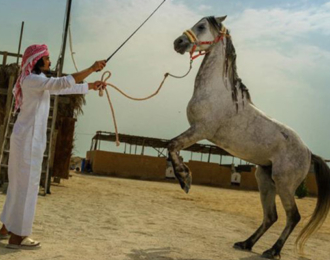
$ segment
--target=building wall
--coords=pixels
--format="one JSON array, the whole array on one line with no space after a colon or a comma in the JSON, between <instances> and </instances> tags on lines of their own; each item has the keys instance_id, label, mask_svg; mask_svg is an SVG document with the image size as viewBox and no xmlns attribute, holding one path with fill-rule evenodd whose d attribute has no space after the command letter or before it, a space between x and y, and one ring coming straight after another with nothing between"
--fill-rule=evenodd
<instances>
[{"instance_id":1,"label":"building wall","mask_svg":"<svg viewBox=\"0 0 330 260\"><path fill-rule=\"evenodd\" d=\"M315 175L314 173L309 173L307 176L306 180L306 184L309 194L310 195L314 195L315 197L318 193L318 190L316 182Z\"/></svg>"},{"instance_id":2,"label":"building wall","mask_svg":"<svg viewBox=\"0 0 330 260\"><path fill-rule=\"evenodd\" d=\"M209 185L227 188L231 186L231 169L230 167L220 166L219 164L196 161L188 161L190 162L186 163L192 173L193 184L198 184Z\"/></svg>"},{"instance_id":3,"label":"building wall","mask_svg":"<svg viewBox=\"0 0 330 260\"><path fill-rule=\"evenodd\" d=\"M258 186L257 181L255 177L255 172L256 168L254 166L251 170L251 172L241 172L241 179L240 188L244 190L253 190L258 191Z\"/></svg>"},{"instance_id":4,"label":"building wall","mask_svg":"<svg viewBox=\"0 0 330 260\"><path fill-rule=\"evenodd\" d=\"M162 157L157 157L137 155L125 154L111 152L101 151L96 150L88 153L88 157L89 157L92 163L92 168L94 173L98 174L121 177L132 178L144 179L157 180L161 180L165 178L166 158Z\"/></svg>"},{"instance_id":5,"label":"building wall","mask_svg":"<svg viewBox=\"0 0 330 260\"><path fill-rule=\"evenodd\" d=\"M95 151L87 152L87 157L92 163L92 168L94 173L104 175L120 177L153 180L165 180L166 164L166 158L141 155L126 154L102 151ZM234 187L231 184L231 168L214 163L210 163L198 161L190 161L185 164L191 169L193 177L193 184L209 185L226 188ZM241 172L241 182L239 187L235 185L235 188L246 190L259 190L255 176L256 167L252 167L251 172ZM310 195L317 195L317 188L315 180L315 175L312 173L308 173L306 184Z\"/></svg>"}]
</instances>

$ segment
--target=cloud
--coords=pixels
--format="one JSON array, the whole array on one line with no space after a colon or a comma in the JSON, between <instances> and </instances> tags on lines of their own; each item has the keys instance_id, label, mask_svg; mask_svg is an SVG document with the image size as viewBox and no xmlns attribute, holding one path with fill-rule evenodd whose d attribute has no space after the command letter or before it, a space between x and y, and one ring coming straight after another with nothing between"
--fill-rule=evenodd
<instances>
[{"instance_id":1,"label":"cloud","mask_svg":"<svg viewBox=\"0 0 330 260\"><path fill-rule=\"evenodd\" d=\"M330 22L326 22L330 20L330 4L328 3L322 6L314 7L302 10L281 9L277 8L273 9L248 9L243 12L242 15L237 15L234 17L230 17L231 28L233 29L240 39L258 39L262 38L272 39L276 39L276 41L291 41L296 39L296 37L307 38L312 33L318 33L326 35L330 34Z\"/></svg>"},{"instance_id":2,"label":"cloud","mask_svg":"<svg viewBox=\"0 0 330 260\"><path fill-rule=\"evenodd\" d=\"M210 10L212 10L212 7L208 5L200 5L198 8L198 10L202 12Z\"/></svg>"}]
</instances>

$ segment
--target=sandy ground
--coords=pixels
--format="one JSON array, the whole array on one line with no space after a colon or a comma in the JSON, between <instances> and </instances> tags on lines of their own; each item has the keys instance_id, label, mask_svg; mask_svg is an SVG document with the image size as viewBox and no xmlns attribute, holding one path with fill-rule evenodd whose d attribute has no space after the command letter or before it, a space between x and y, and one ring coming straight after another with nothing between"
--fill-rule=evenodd
<instances>
[{"instance_id":1,"label":"sandy ground","mask_svg":"<svg viewBox=\"0 0 330 260\"><path fill-rule=\"evenodd\" d=\"M233 243L247 238L260 224L262 217L258 192L236 191L195 185L187 196L180 188L177 183L155 182L82 175L73 173L72 179L64 181L58 186L52 186L52 195L45 197L39 197L33 235L32 237L42 242L42 248L35 251L14 251L5 248L6 241L0 241L0 259L11 260L46 260L50 259L59 260L63 259L68 260L138 260L142 259L153 260L214 260L218 259L233 260L260 260L259 255L265 250L271 247L281 232L284 225L285 218L282 208L278 200L279 221L261 239L255 246L252 252L238 251L232 248ZM330 216L320 231L308 243L306 249L306 258L316 260L330 260ZM293 244L296 236L302 225L301 223L288 241L282 252L282 259L289 260L304 259L295 254ZM298 201L303 218L307 217L313 211L316 200L312 197ZM2 207L5 196L0 194L0 206Z\"/></svg>"}]
</instances>

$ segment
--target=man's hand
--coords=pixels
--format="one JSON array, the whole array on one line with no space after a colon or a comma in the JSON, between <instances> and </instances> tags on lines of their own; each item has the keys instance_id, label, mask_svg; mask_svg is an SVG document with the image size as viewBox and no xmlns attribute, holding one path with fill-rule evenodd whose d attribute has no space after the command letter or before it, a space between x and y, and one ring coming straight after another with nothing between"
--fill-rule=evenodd
<instances>
[{"instance_id":1,"label":"man's hand","mask_svg":"<svg viewBox=\"0 0 330 260\"><path fill-rule=\"evenodd\" d=\"M99 71L101 71L106 65L106 60L102 60L100 61L95 61L95 62L91 67L94 72Z\"/></svg>"},{"instance_id":2,"label":"man's hand","mask_svg":"<svg viewBox=\"0 0 330 260\"><path fill-rule=\"evenodd\" d=\"M92 83L88 83L89 90L93 90L97 91L100 90L104 90L106 87L107 86L105 82L100 81L96 81Z\"/></svg>"}]
</instances>

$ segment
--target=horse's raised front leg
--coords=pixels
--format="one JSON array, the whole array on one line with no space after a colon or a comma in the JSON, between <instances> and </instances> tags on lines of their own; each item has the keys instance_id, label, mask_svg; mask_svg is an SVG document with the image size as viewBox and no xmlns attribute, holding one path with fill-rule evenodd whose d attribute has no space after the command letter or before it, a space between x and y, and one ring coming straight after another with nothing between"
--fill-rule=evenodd
<instances>
[{"instance_id":1,"label":"horse's raised front leg","mask_svg":"<svg viewBox=\"0 0 330 260\"><path fill-rule=\"evenodd\" d=\"M192 177L191 173L189 169L183 162L179 155L179 151L194 144L195 143L205 138L197 126L193 125L186 131L177 137L171 140L168 146L169 157L173 165L174 173L176 177L179 181L182 189L188 194L192 181Z\"/></svg>"},{"instance_id":2,"label":"horse's raised front leg","mask_svg":"<svg viewBox=\"0 0 330 260\"><path fill-rule=\"evenodd\" d=\"M276 209L275 199L276 193L276 188L274 182L271 177L271 167L264 167L258 166L256 173L256 177L258 184L263 210L263 216L264 214L263 222L259 228L255 232L255 233L246 240L242 242L235 243L234 248L245 250L251 250L254 245L267 230L276 222L278 217Z\"/></svg>"}]
</instances>

